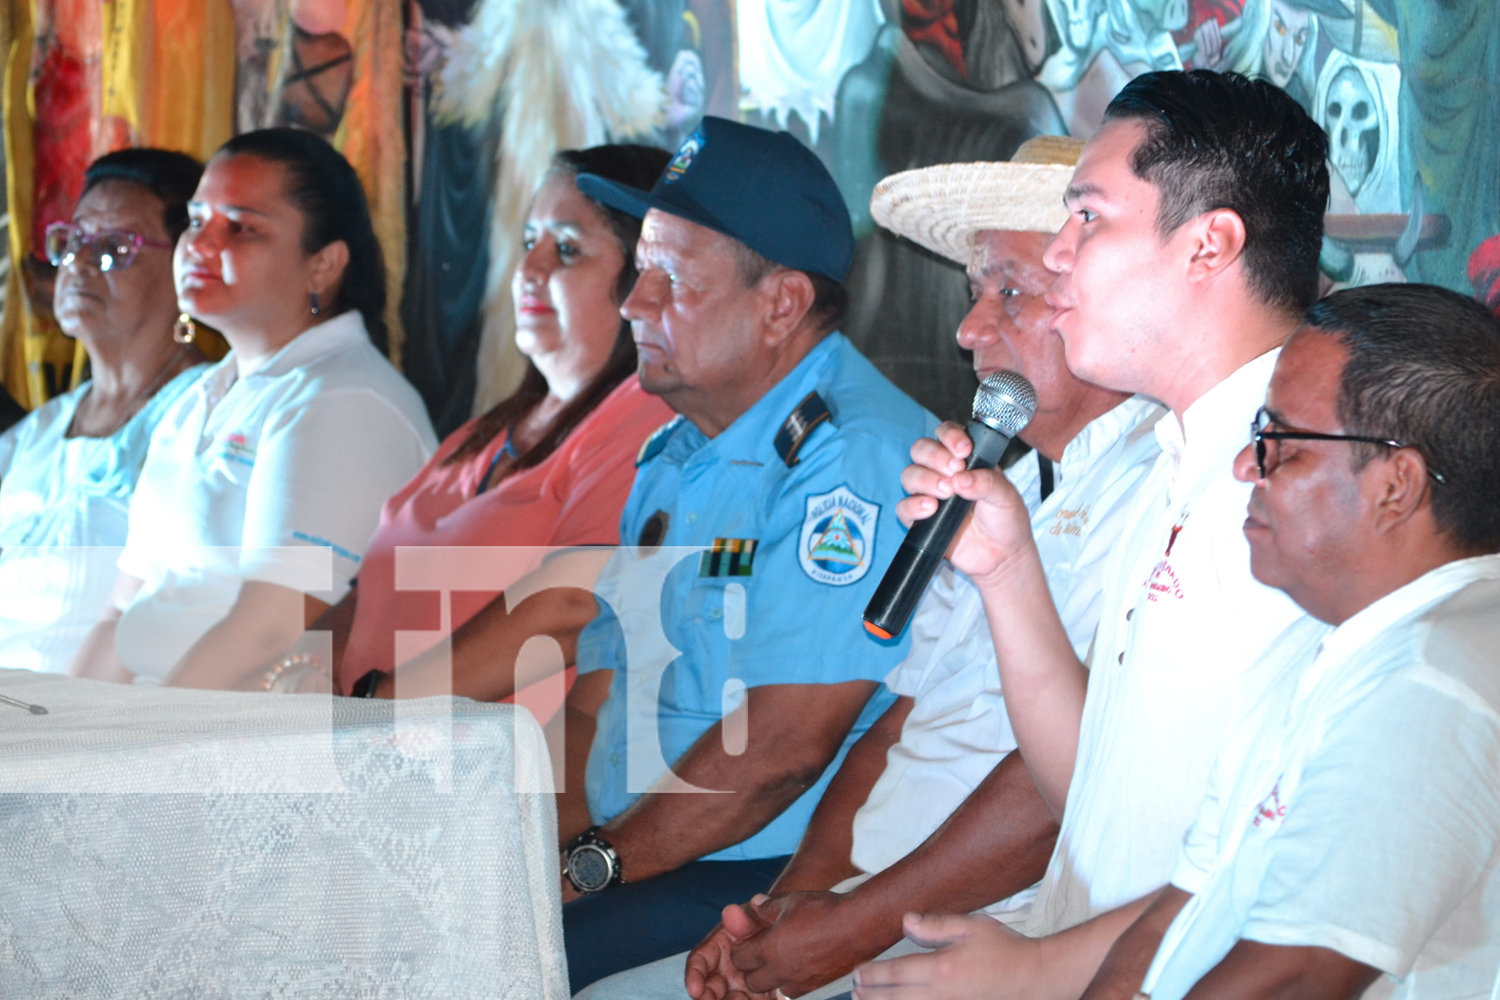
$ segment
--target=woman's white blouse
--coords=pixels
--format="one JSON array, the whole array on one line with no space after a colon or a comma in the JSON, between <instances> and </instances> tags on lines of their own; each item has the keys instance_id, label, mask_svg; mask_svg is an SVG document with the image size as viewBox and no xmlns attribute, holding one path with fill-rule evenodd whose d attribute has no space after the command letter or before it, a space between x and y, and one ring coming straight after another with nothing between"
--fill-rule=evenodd
<instances>
[{"instance_id":1,"label":"woman's white blouse","mask_svg":"<svg viewBox=\"0 0 1500 1000\"><path fill-rule=\"evenodd\" d=\"M159 390L130 420L108 437L67 437L67 431L91 382L45 403L0 437L0 667L63 673L98 617L116 577L115 564L126 538L129 508L155 427L169 407L208 370L201 364L179 374Z\"/></svg>"},{"instance_id":2,"label":"woman's white blouse","mask_svg":"<svg viewBox=\"0 0 1500 1000\"><path fill-rule=\"evenodd\" d=\"M194 643L229 612L244 580L266 581L306 592L333 604L345 594L377 524L382 504L423 466L437 444L428 417L417 392L370 343L361 316L352 310L307 330L253 372L240 376L233 352L211 370L166 415L157 427L130 515L129 536L118 567L144 584L118 624L115 647L123 664L143 682L159 683Z\"/></svg>"}]
</instances>

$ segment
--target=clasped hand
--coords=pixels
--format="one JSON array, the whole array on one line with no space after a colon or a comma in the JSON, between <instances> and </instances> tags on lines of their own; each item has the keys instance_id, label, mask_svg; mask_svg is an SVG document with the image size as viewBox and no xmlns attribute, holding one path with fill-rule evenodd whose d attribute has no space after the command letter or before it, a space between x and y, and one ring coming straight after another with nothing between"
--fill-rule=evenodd
<instances>
[{"instance_id":1,"label":"clasped hand","mask_svg":"<svg viewBox=\"0 0 1500 1000\"><path fill-rule=\"evenodd\" d=\"M759 894L748 904L725 907L722 923L689 954L685 975L686 990L694 1000L769 1000L779 990L796 997L848 973L862 957L846 946L844 938L848 928L834 916L842 897L835 892L793 892L774 898ZM826 936L832 936L833 948L827 947Z\"/></svg>"},{"instance_id":2,"label":"clasped hand","mask_svg":"<svg viewBox=\"0 0 1500 1000\"><path fill-rule=\"evenodd\" d=\"M1029 515L1020 495L1006 477L997 470L964 470L965 463L972 451L972 444L963 426L946 421L937 428L937 439L921 438L911 448L912 463L902 474L902 486L910 495L896 506L898 515L906 526L935 514L939 501L954 495L976 502L972 512L947 555L952 564L978 583L1004 570L1010 558L1034 545Z\"/></svg>"}]
</instances>

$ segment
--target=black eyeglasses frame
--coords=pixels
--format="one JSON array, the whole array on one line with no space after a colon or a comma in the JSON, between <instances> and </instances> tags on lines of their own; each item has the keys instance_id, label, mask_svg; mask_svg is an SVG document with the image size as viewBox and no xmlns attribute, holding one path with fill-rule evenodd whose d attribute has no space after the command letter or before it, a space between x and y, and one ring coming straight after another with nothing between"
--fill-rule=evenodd
<instances>
[{"instance_id":1,"label":"black eyeglasses frame","mask_svg":"<svg viewBox=\"0 0 1500 1000\"><path fill-rule=\"evenodd\" d=\"M1411 447L1395 440L1368 436L1333 434L1301 431L1266 431L1262 423L1268 416L1266 407L1262 406L1257 411L1251 425L1251 438L1254 445L1259 478L1263 480L1268 476L1265 463L1267 451L1265 441L1301 440L1320 441L1341 441L1376 445L1396 449ZM1446 484L1446 477L1429 466L1427 470L1429 477L1438 484Z\"/></svg>"}]
</instances>

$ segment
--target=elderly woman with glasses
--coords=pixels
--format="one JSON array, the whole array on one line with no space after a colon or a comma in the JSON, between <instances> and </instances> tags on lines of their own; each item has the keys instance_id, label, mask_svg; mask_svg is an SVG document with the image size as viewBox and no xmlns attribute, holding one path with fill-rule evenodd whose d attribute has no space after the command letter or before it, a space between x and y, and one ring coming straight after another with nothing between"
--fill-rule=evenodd
<instances>
[{"instance_id":1,"label":"elderly woman with glasses","mask_svg":"<svg viewBox=\"0 0 1500 1000\"><path fill-rule=\"evenodd\" d=\"M72 222L52 224L46 231L46 251L57 272L53 310L63 332L82 341L90 356L91 378L73 391L47 402L0 437L0 666L63 672L97 617L115 577L114 561L125 541L129 506L154 428L169 405L200 376L203 357L195 346L178 342L172 334L177 313L171 250L188 223L187 206L203 169L185 154L155 149L128 149L101 157L89 167Z\"/></svg>"},{"instance_id":2,"label":"elderly woman with glasses","mask_svg":"<svg viewBox=\"0 0 1500 1000\"><path fill-rule=\"evenodd\" d=\"M209 162L188 207L189 225L175 247L175 274L180 330L191 337L199 320L221 332L232 351L171 407L156 429L130 513L129 531L112 590L70 670L93 679L205 688L257 687L266 664L285 654L310 621L343 596L379 519L381 503L425 464L437 444L420 398L385 356L386 269L361 184L352 166L324 140L303 130L277 128L242 133L227 141Z\"/></svg>"}]
</instances>

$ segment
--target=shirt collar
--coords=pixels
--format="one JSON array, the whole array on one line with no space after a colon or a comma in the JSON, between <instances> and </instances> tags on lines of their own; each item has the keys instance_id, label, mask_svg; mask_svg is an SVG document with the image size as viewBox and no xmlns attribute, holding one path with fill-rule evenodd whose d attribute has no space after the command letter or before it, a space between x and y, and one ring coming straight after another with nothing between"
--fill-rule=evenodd
<instances>
[{"instance_id":1,"label":"shirt collar","mask_svg":"<svg viewBox=\"0 0 1500 1000\"><path fill-rule=\"evenodd\" d=\"M1412 616L1420 613L1477 581L1500 579L1500 555L1492 554L1456 560L1438 567L1372 603L1333 630L1323 642L1323 655L1333 659L1355 651L1386 630L1397 627Z\"/></svg>"},{"instance_id":2,"label":"shirt collar","mask_svg":"<svg viewBox=\"0 0 1500 1000\"><path fill-rule=\"evenodd\" d=\"M1205 473L1227 472L1236 456L1249 440L1249 427L1255 412L1264 402L1267 388L1280 350L1279 346L1248 362L1203 394L1178 417L1174 413L1156 423L1155 433L1163 451L1173 463L1174 473L1170 492L1175 502L1181 490L1203 479Z\"/></svg>"},{"instance_id":3,"label":"shirt collar","mask_svg":"<svg viewBox=\"0 0 1500 1000\"><path fill-rule=\"evenodd\" d=\"M1059 466L1059 482L1067 482L1083 475L1101 455L1105 454L1123 437L1145 420L1151 419L1153 410L1159 420L1166 412L1154 401L1142 396L1133 396L1091 421L1065 447Z\"/></svg>"},{"instance_id":4,"label":"shirt collar","mask_svg":"<svg viewBox=\"0 0 1500 1000\"><path fill-rule=\"evenodd\" d=\"M344 349L350 345L368 341L368 335L361 313L357 310L351 309L311 327L293 339L246 376L274 378Z\"/></svg>"},{"instance_id":5,"label":"shirt collar","mask_svg":"<svg viewBox=\"0 0 1500 1000\"><path fill-rule=\"evenodd\" d=\"M828 365L836 352L847 342L841 333L833 332L821 340L795 367L720 434L710 440L689 421L683 420L683 437L695 453L712 454L730 460L748 461L761 465L781 462L774 443L776 432L805 396L817 388Z\"/></svg>"}]
</instances>

